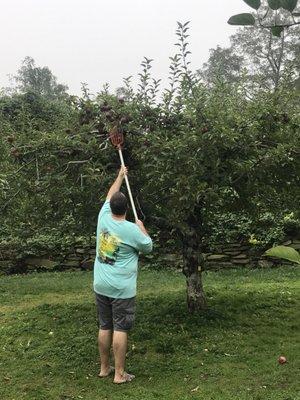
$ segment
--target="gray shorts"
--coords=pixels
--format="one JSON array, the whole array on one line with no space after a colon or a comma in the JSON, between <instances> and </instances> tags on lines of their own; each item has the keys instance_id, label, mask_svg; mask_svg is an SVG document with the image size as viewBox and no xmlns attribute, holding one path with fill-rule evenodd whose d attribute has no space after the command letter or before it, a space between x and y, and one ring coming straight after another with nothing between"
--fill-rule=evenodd
<instances>
[{"instance_id":1,"label":"gray shorts","mask_svg":"<svg viewBox=\"0 0 300 400\"><path fill-rule=\"evenodd\" d=\"M106 330L110 330L127 332L133 327L135 316L135 297L127 299L117 299L104 296L96 293L96 301L98 318L99 324L99 328Z\"/></svg>"}]
</instances>

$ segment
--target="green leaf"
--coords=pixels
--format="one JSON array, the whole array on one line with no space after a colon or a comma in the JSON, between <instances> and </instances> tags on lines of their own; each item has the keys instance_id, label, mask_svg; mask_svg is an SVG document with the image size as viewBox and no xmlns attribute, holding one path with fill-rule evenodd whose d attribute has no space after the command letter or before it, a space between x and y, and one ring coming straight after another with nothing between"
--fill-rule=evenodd
<instances>
[{"instance_id":1,"label":"green leaf","mask_svg":"<svg viewBox=\"0 0 300 400\"><path fill-rule=\"evenodd\" d=\"M254 9L258 10L260 8L261 4L261 0L243 0L245 3Z\"/></svg>"},{"instance_id":2,"label":"green leaf","mask_svg":"<svg viewBox=\"0 0 300 400\"><path fill-rule=\"evenodd\" d=\"M243 14L238 14L233 16L228 20L228 24L232 25L253 26L255 25L255 20L252 14L248 13L241 13Z\"/></svg>"},{"instance_id":3,"label":"green leaf","mask_svg":"<svg viewBox=\"0 0 300 400\"><path fill-rule=\"evenodd\" d=\"M293 15L295 17L300 17L300 12L294 12Z\"/></svg>"},{"instance_id":4,"label":"green leaf","mask_svg":"<svg viewBox=\"0 0 300 400\"><path fill-rule=\"evenodd\" d=\"M275 26L271 28L271 33L272 31L273 36L280 37L281 37L281 34L284 29L284 27L280 26Z\"/></svg>"},{"instance_id":5,"label":"green leaf","mask_svg":"<svg viewBox=\"0 0 300 400\"><path fill-rule=\"evenodd\" d=\"M265 252L265 255L282 259L288 260L292 262L300 264L300 254L294 249L290 247L284 246L278 246L270 249Z\"/></svg>"},{"instance_id":6,"label":"green leaf","mask_svg":"<svg viewBox=\"0 0 300 400\"><path fill-rule=\"evenodd\" d=\"M278 10L281 6L281 0L268 0L268 4L271 9L274 10Z\"/></svg>"},{"instance_id":7,"label":"green leaf","mask_svg":"<svg viewBox=\"0 0 300 400\"><path fill-rule=\"evenodd\" d=\"M298 0L281 0L281 7L291 12L296 8Z\"/></svg>"}]
</instances>

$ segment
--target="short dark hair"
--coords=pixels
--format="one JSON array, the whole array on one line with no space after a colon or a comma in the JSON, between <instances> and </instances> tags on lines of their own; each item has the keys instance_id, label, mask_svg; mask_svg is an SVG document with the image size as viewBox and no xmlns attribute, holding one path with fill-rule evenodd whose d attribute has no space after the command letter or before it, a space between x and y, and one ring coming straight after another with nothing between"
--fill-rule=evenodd
<instances>
[{"instance_id":1,"label":"short dark hair","mask_svg":"<svg viewBox=\"0 0 300 400\"><path fill-rule=\"evenodd\" d=\"M115 193L114 193L110 200L110 204L111 210L114 215L121 216L126 214L128 202L126 196L121 192L117 192Z\"/></svg>"}]
</instances>

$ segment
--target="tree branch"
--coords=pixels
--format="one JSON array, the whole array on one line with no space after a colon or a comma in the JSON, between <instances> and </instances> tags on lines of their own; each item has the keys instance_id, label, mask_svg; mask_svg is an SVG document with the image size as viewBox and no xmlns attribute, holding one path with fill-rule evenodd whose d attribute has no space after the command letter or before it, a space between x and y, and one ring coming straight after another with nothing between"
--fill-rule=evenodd
<instances>
[{"instance_id":1,"label":"tree branch","mask_svg":"<svg viewBox=\"0 0 300 400\"><path fill-rule=\"evenodd\" d=\"M300 25L300 21L298 22L297 22L290 24L281 24L275 25L277 27L288 28L292 26L299 25ZM264 26L261 22L260 25L262 28L267 29L274 28L274 25L265 25Z\"/></svg>"}]
</instances>

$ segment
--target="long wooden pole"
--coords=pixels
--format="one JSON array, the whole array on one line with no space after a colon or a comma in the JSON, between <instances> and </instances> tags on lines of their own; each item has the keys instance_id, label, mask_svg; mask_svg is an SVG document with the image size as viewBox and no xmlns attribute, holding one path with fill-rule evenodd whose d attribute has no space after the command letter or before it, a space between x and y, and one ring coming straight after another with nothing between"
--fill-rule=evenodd
<instances>
[{"instance_id":1,"label":"long wooden pole","mask_svg":"<svg viewBox=\"0 0 300 400\"><path fill-rule=\"evenodd\" d=\"M133 198L131 191L129 182L128 177L129 176L125 175L125 180L129 196L133 212L135 220L136 221L138 220L138 216L136 210ZM121 147L119 147L118 150L122 167L125 167L125 165L122 152Z\"/></svg>"}]
</instances>

